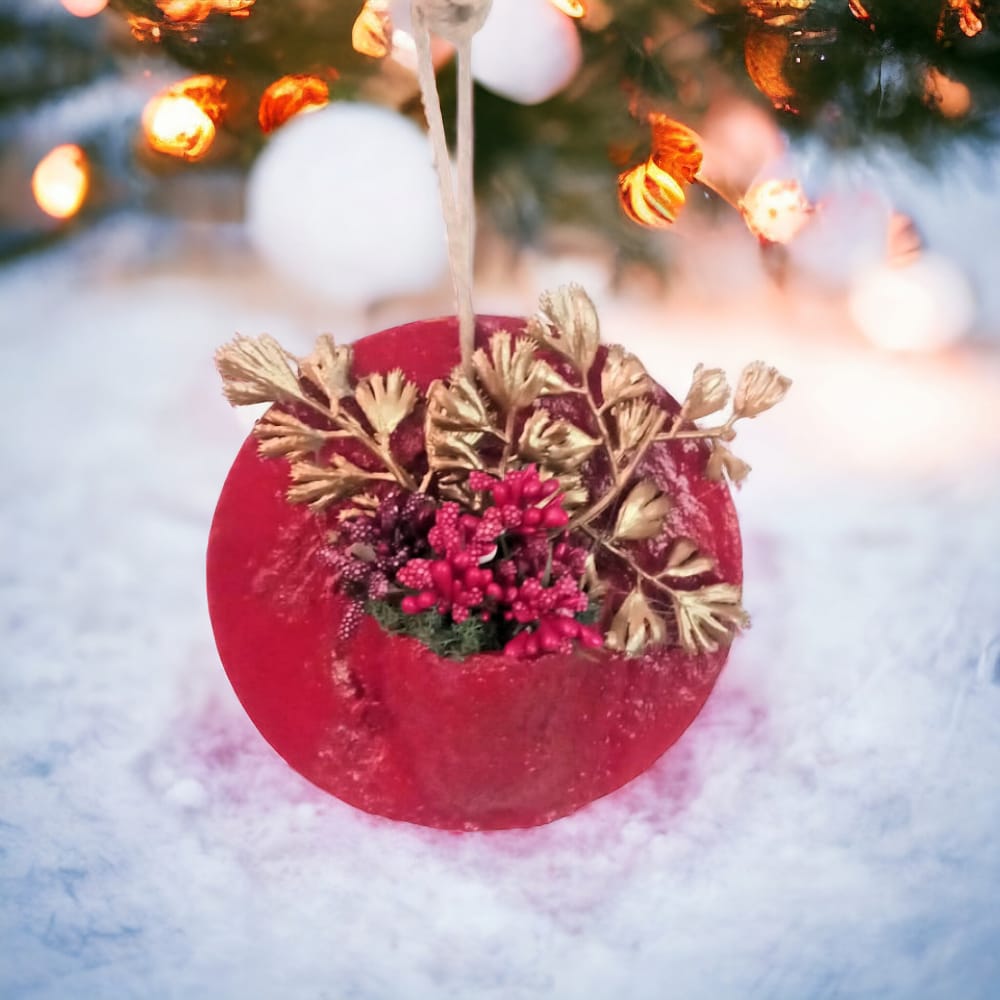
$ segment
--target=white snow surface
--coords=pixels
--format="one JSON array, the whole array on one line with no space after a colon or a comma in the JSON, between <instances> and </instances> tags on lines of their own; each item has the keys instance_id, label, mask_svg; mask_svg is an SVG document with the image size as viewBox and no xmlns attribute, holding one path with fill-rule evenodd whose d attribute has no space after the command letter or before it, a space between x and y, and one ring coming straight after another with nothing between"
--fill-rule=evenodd
<instances>
[{"instance_id":1,"label":"white snow surface","mask_svg":"<svg viewBox=\"0 0 1000 1000\"><path fill-rule=\"evenodd\" d=\"M875 998L994 1000L1000 991L1000 361L985 346L903 361L865 347L830 303L779 300L768 292L710 306L676 288L667 299L614 297L597 287L606 335L638 351L662 381L682 392L693 361L773 360L797 380L786 405L746 428L739 452L757 467L738 499L746 546L747 600L756 624L739 642L705 710L678 745L629 787L543 829L452 835L366 816L313 788L275 756L238 705L216 657L205 608L203 565L208 526L222 480L248 425L221 400L210 354L234 332L272 332L297 350L323 328L352 336L405 318L391 312L338 318L296 298L245 258L239 244L202 246L193 236L122 219L0 272L0 382L4 407L0 566L0 998L24 998L314 998L318 1000L594 1000ZM527 312L548 269L539 265L529 277L486 287L479 307ZM445 296L407 308L440 313Z\"/></svg>"}]
</instances>

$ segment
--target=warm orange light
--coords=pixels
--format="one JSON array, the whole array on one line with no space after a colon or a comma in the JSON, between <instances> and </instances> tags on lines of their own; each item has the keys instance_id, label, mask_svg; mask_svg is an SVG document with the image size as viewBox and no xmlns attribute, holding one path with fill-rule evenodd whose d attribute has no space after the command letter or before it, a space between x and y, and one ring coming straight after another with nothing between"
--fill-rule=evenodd
<instances>
[{"instance_id":1,"label":"warm orange light","mask_svg":"<svg viewBox=\"0 0 1000 1000\"><path fill-rule=\"evenodd\" d=\"M160 25L146 17L129 14L127 20L132 34L135 39L140 42L145 42L151 39L155 42L160 40L162 32Z\"/></svg>"},{"instance_id":2,"label":"warm orange light","mask_svg":"<svg viewBox=\"0 0 1000 1000\"><path fill-rule=\"evenodd\" d=\"M329 86L322 78L305 75L291 75L280 78L269 85L262 96L259 107L258 118L262 131L269 133L283 124L296 115L317 110L329 104Z\"/></svg>"},{"instance_id":3,"label":"warm orange light","mask_svg":"<svg viewBox=\"0 0 1000 1000\"><path fill-rule=\"evenodd\" d=\"M858 20L868 25L871 30L875 31L875 26L870 13L867 9L862 0L849 0L848 7L851 14Z\"/></svg>"},{"instance_id":4,"label":"warm orange light","mask_svg":"<svg viewBox=\"0 0 1000 1000\"><path fill-rule=\"evenodd\" d=\"M928 70L925 82L925 100L947 118L957 118L965 116L970 110L972 103L971 91L964 83L950 79L934 67Z\"/></svg>"},{"instance_id":5,"label":"warm orange light","mask_svg":"<svg viewBox=\"0 0 1000 1000\"><path fill-rule=\"evenodd\" d=\"M937 34L938 41L942 40L946 35L945 22L949 15L957 15L960 29L966 36L971 38L977 36L984 28L982 17L982 5L981 0L947 0L938 23Z\"/></svg>"},{"instance_id":6,"label":"warm orange light","mask_svg":"<svg viewBox=\"0 0 1000 1000\"><path fill-rule=\"evenodd\" d=\"M374 58L383 58L391 52L393 44L393 29L389 12L389 0L366 0L352 27L352 47L360 54Z\"/></svg>"},{"instance_id":7,"label":"warm orange light","mask_svg":"<svg viewBox=\"0 0 1000 1000\"><path fill-rule=\"evenodd\" d=\"M158 152L188 160L197 160L206 154L215 139L216 126L224 111L223 92L227 84L224 78L202 75L180 82L150 101L143 112L143 128L150 146Z\"/></svg>"},{"instance_id":8,"label":"warm orange light","mask_svg":"<svg viewBox=\"0 0 1000 1000\"><path fill-rule=\"evenodd\" d=\"M760 239L772 243L789 243L808 222L813 210L811 205L798 181L770 179L753 186L740 201L739 208L750 231Z\"/></svg>"},{"instance_id":9,"label":"warm orange light","mask_svg":"<svg viewBox=\"0 0 1000 1000\"><path fill-rule=\"evenodd\" d=\"M774 27L781 27L793 24L801 18L804 13L812 5L812 0L746 0L745 7L748 14L756 17Z\"/></svg>"},{"instance_id":10,"label":"warm orange light","mask_svg":"<svg viewBox=\"0 0 1000 1000\"><path fill-rule=\"evenodd\" d=\"M620 203L626 214L633 221L651 228L665 228L673 224L686 201L685 188L695 180L703 159L699 138L691 129L664 115L655 113L648 116L652 131L652 152L647 161L620 174L618 181Z\"/></svg>"},{"instance_id":11,"label":"warm orange light","mask_svg":"<svg viewBox=\"0 0 1000 1000\"><path fill-rule=\"evenodd\" d=\"M618 179L620 203L627 216L636 223L652 228L667 228L675 222L678 214L686 202L684 190L668 172L659 167L651 159L621 174Z\"/></svg>"},{"instance_id":12,"label":"warm orange light","mask_svg":"<svg viewBox=\"0 0 1000 1000\"><path fill-rule=\"evenodd\" d=\"M236 17L247 17L256 0L156 0L156 5L168 20L175 22L202 23L213 13L221 13Z\"/></svg>"},{"instance_id":13,"label":"warm orange light","mask_svg":"<svg viewBox=\"0 0 1000 1000\"><path fill-rule=\"evenodd\" d=\"M61 0L62 6L71 14L78 17L85 18L91 17L97 15L107 7L108 0Z\"/></svg>"},{"instance_id":14,"label":"warm orange light","mask_svg":"<svg viewBox=\"0 0 1000 1000\"><path fill-rule=\"evenodd\" d=\"M572 18L577 19L584 17L587 11L584 3L579 0L550 0L553 6L567 15Z\"/></svg>"},{"instance_id":15,"label":"warm orange light","mask_svg":"<svg viewBox=\"0 0 1000 1000\"><path fill-rule=\"evenodd\" d=\"M747 72L757 89L771 100L774 107L779 110L794 111L793 101L796 95L794 89L785 76L784 68L788 53L790 41L787 33L756 26L746 37L744 54Z\"/></svg>"},{"instance_id":16,"label":"warm orange light","mask_svg":"<svg viewBox=\"0 0 1000 1000\"><path fill-rule=\"evenodd\" d=\"M682 184L689 184L694 181L702 163L703 156L700 139L694 131L681 123L663 114L651 113L648 117L652 135L652 160L661 168L667 171Z\"/></svg>"},{"instance_id":17,"label":"warm orange light","mask_svg":"<svg viewBox=\"0 0 1000 1000\"><path fill-rule=\"evenodd\" d=\"M89 168L86 156L79 146L72 144L64 144L53 149L37 164L32 176L32 191L38 205L48 215L57 219L68 219L75 215L81 207L89 189Z\"/></svg>"}]
</instances>

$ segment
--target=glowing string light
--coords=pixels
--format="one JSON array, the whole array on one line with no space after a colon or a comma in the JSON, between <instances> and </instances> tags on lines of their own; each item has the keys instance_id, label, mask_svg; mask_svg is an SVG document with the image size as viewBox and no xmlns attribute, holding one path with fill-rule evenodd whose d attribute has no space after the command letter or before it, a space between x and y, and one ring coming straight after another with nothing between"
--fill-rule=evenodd
<instances>
[{"instance_id":1,"label":"glowing string light","mask_svg":"<svg viewBox=\"0 0 1000 1000\"><path fill-rule=\"evenodd\" d=\"M618 177L619 197L623 210L632 221L651 228L667 228L673 224L686 203L685 187L695 181L702 162L702 153L698 136L684 125L664 115L654 114L649 116L652 132L653 151L647 161L624 172Z\"/></svg>"},{"instance_id":2,"label":"glowing string light","mask_svg":"<svg viewBox=\"0 0 1000 1000\"><path fill-rule=\"evenodd\" d=\"M156 5L168 20L174 22L203 23L213 12L236 17L248 17L256 0L157 0Z\"/></svg>"},{"instance_id":3,"label":"glowing string light","mask_svg":"<svg viewBox=\"0 0 1000 1000\"><path fill-rule=\"evenodd\" d=\"M283 124L296 115L318 110L329 103L329 88L326 82L319 77L304 75L289 75L276 80L266 88L260 102L258 113L258 121L263 132L269 133Z\"/></svg>"},{"instance_id":4,"label":"glowing string light","mask_svg":"<svg viewBox=\"0 0 1000 1000\"><path fill-rule=\"evenodd\" d=\"M217 125L225 110L223 95L227 82L224 78L202 74L177 83L148 103L142 117L144 131L151 148L167 155L191 161L199 159L207 153L215 138Z\"/></svg>"},{"instance_id":5,"label":"glowing string light","mask_svg":"<svg viewBox=\"0 0 1000 1000\"><path fill-rule=\"evenodd\" d=\"M393 46L393 28L390 17L388 0L366 0L352 27L352 46L359 54L379 59L389 55Z\"/></svg>"},{"instance_id":6,"label":"glowing string light","mask_svg":"<svg viewBox=\"0 0 1000 1000\"><path fill-rule=\"evenodd\" d=\"M974 37L981 33L984 27L982 5L981 0L947 0L940 17L936 35L938 41L942 41L946 35L946 21L951 14L957 15L959 27L963 34L970 38Z\"/></svg>"},{"instance_id":7,"label":"glowing string light","mask_svg":"<svg viewBox=\"0 0 1000 1000\"><path fill-rule=\"evenodd\" d=\"M747 226L753 235L766 242L787 244L797 235L810 219L813 209L799 182L795 180L769 179L751 187L740 201L739 208Z\"/></svg>"},{"instance_id":8,"label":"glowing string light","mask_svg":"<svg viewBox=\"0 0 1000 1000\"><path fill-rule=\"evenodd\" d=\"M587 12L585 4L579 0L550 0L553 6L568 16L575 19L583 18Z\"/></svg>"},{"instance_id":9,"label":"glowing string light","mask_svg":"<svg viewBox=\"0 0 1000 1000\"><path fill-rule=\"evenodd\" d=\"M62 220L70 218L78 212L83 204L90 186L90 173L86 155L80 147L74 144L63 144L52 149L37 165L32 176L32 191L37 204L49 216Z\"/></svg>"}]
</instances>

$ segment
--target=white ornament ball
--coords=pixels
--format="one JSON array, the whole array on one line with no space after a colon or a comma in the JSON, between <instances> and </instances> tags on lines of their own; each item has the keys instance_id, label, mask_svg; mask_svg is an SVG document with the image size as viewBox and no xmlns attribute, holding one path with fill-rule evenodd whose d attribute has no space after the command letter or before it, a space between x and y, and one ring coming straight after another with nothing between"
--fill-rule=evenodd
<instances>
[{"instance_id":1,"label":"white ornament ball","mask_svg":"<svg viewBox=\"0 0 1000 1000\"><path fill-rule=\"evenodd\" d=\"M960 270L949 259L927 252L904 267L883 263L858 276L850 291L848 305L852 319L872 343L889 350L914 352L938 350L957 340L968 331L975 319L975 304L970 285Z\"/></svg>"},{"instance_id":2,"label":"white ornament ball","mask_svg":"<svg viewBox=\"0 0 1000 1000\"><path fill-rule=\"evenodd\" d=\"M580 38L573 20L555 8L549 0L495 0L484 27L472 38L472 74L479 84L505 98L524 105L538 104L556 95L573 79L581 66L582 54Z\"/></svg>"},{"instance_id":3,"label":"white ornament ball","mask_svg":"<svg viewBox=\"0 0 1000 1000\"><path fill-rule=\"evenodd\" d=\"M249 239L259 255L283 278L314 294L345 305L365 308L383 298L424 291L438 282L446 268L447 252L436 179L426 136L419 128L395 112L363 103L344 103L294 118L276 134L255 163L248 182L246 216Z\"/></svg>"}]
</instances>

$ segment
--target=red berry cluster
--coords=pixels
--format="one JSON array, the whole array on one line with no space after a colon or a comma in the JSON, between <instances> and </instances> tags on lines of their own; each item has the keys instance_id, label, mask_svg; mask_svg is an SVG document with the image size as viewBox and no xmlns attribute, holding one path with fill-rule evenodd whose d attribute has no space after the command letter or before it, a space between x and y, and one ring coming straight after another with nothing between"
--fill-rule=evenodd
<instances>
[{"instance_id":1,"label":"red berry cluster","mask_svg":"<svg viewBox=\"0 0 1000 1000\"><path fill-rule=\"evenodd\" d=\"M587 610L589 600L580 587L588 552L564 539L553 542L549 535L566 527L569 520L557 480L540 481L535 466L509 473L501 480L477 471L468 477L471 489L492 495L493 505L478 515L463 511L457 503L444 503L439 509L428 539L437 559L412 558L396 574L396 582L417 592L403 597L400 608L409 615L434 608L460 624L475 612L485 621L497 617L515 632L503 648L508 655L530 658L544 652L569 652L575 641L592 648L604 644L599 632L577 621L575 616Z\"/></svg>"},{"instance_id":2,"label":"red berry cluster","mask_svg":"<svg viewBox=\"0 0 1000 1000\"><path fill-rule=\"evenodd\" d=\"M349 599L338 632L338 637L345 640L351 637L362 621L365 601L385 599L389 593L392 581L399 569L415 557L429 553L428 533L434 521L434 503L427 495L394 489L382 496L377 510L346 520L341 526L337 543L325 553L334 573L337 590Z\"/></svg>"}]
</instances>

